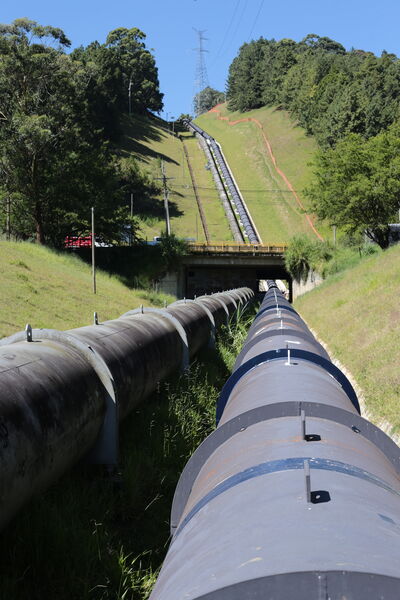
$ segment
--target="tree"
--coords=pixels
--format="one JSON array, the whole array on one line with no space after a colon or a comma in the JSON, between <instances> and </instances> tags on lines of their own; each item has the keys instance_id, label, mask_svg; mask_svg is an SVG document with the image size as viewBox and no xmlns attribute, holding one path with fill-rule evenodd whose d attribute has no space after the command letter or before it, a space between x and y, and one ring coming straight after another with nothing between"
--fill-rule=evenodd
<instances>
[{"instance_id":1,"label":"tree","mask_svg":"<svg viewBox=\"0 0 400 600\"><path fill-rule=\"evenodd\" d=\"M176 269L181 260L188 252L188 242L182 238L177 237L176 235L172 233L168 235L165 231L160 235L160 249L162 258L165 266L166 272Z\"/></svg>"},{"instance_id":2,"label":"tree","mask_svg":"<svg viewBox=\"0 0 400 600\"><path fill-rule=\"evenodd\" d=\"M162 101L163 95L159 89L158 72L153 55L146 47L144 42L146 35L138 28L127 29L121 27L109 32L104 45L94 42L86 48L80 48L73 53L72 57L92 67L99 90L106 103L123 112L143 112L147 110L158 112L162 109Z\"/></svg>"},{"instance_id":3,"label":"tree","mask_svg":"<svg viewBox=\"0 0 400 600\"><path fill-rule=\"evenodd\" d=\"M23 235L28 235L27 230L34 228L37 242L45 242L44 220L51 187L54 183L56 157L62 153L68 162L67 149L74 135L69 126L70 108L65 106L75 93L74 81L76 73L67 57L63 54L62 47L71 44L62 31L48 26L44 27L27 19L18 19L10 25L0 25L0 44L2 59L0 66L0 96L2 100L2 126L0 130L0 167L4 187L11 198L15 214L19 215L24 225ZM57 41L59 45L56 50L49 45ZM46 45L37 41L47 41Z\"/></svg>"},{"instance_id":4,"label":"tree","mask_svg":"<svg viewBox=\"0 0 400 600\"><path fill-rule=\"evenodd\" d=\"M346 52L345 48L339 43L335 41L328 37L321 37L315 34L309 34L299 43L316 50L321 50L332 53L339 54L345 54Z\"/></svg>"},{"instance_id":5,"label":"tree","mask_svg":"<svg viewBox=\"0 0 400 600\"><path fill-rule=\"evenodd\" d=\"M214 89L210 87L207 87L194 96L194 111L197 116L209 110L218 104L224 102L225 98L225 94Z\"/></svg>"},{"instance_id":6,"label":"tree","mask_svg":"<svg viewBox=\"0 0 400 600\"><path fill-rule=\"evenodd\" d=\"M264 64L265 51L264 46L273 45L274 41L269 42L261 38L260 40L254 41L242 45L237 56L230 65L227 86L227 94L228 106L230 110L238 110L242 111L260 107L264 103L262 97L265 73Z\"/></svg>"},{"instance_id":7,"label":"tree","mask_svg":"<svg viewBox=\"0 0 400 600\"><path fill-rule=\"evenodd\" d=\"M185 121L191 121L193 120L193 116L188 113L181 113L179 117L176 119L177 123L182 123Z\"/></svg>"},{"instance_id":8,"label":"tree","mask_svg":"<svg viewBox=\"0 0 400 600\"><path fill-rule=\"evenodd\" d=\"M309 34L299 44L287 38L279 41L262 39L243 44L230 66L227 87L228 105L230 109L243 111L266 106L281 106L289 110L308 133L314 135L321 146L331 147L350 132L359 133L365 137L375 136L396 121L400 113L400 62L395 55L384 52L379 58L370 53L353 49L349 52L339 43L327 37Z\"/></svg>"},{"instance_id":9,"label":"tree","mask_svg":"<svg viewBox=\"0 0 400 600\"><path fill-rule=\"evenodd\" d=\"M351 234L364 231L369 238L383 248L388 247L389 237L388 224L396 217L400 204L400 124L394 124L386 131L366 141L358 134L350 134L338 143L335 148L318 153L315 164L315 183L306 191L313 203L313 208L319 217L328 220L330 224L344 227Z\"/></svg>"},{"instance_id":10,"label":"tree","mask_svg":"<svg viewBox=\"0 0 400 600\"><path fill-rule=\"evenodd\" d=\"M99 118L92 106L93 72L100 73L92 61L78 60L79 53L72 59L62 49L71 43L61 30L21 18L10 25L0 25L0 97L2 101L0 108L0 198L11 202L13 234L22 239L36 239L37 243L61 246L67 234L80 234L90 231L90 206L96 208L96 228L107 240L118 241L123 239L130 212L128 189L151 194L154 187L149 178L143 175L135 164L126 164L113 153ZM111 36L113 48L125 40L124 32L120 32L119 41ZM1 219L5 221L4 207Z\"/></svg>"}]
</instances>

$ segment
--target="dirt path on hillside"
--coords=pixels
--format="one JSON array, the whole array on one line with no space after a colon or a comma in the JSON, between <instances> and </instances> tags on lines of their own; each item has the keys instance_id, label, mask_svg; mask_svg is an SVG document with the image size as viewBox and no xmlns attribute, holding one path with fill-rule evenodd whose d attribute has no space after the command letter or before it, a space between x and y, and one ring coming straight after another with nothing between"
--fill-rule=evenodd
<instances>
[{"instance_id":1,"label":"dirt path on hillside","mask_svg":"<svg viewBox=\"0 0 400 600\"><path fill-rule=\"evenodd\" d=\"M306 210L302 202L298 196L291 183L283 171L278 166L276 158L273 152L271 144L264 130L263 126L259 120L251 117L230 121L228 117L221 116L221 111L217 109L220 105L219 103L208 112L215 113L218 119L226 122L230 127L243 122L254 122L260 130L263 140L268 152L272 163L277 173L281 178L292 193L297 203L304 213L304 216L308 224L316 236L323 242L323 238L314 225L312 217L306 213Z\"/></svg>"}]
</instances>

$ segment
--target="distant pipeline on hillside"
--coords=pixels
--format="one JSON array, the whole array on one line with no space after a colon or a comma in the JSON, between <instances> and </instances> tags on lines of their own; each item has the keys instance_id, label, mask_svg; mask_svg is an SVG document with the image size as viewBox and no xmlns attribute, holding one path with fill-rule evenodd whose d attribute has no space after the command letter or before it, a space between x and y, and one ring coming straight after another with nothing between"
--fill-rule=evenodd
<instances>
[{"instance_id":1,"label":"distant pipeline on hillside","mask_svg":"<svg viewBox=\"0 0 400 600\"><path fill-rule=\"evenodd\" d=\"M324 348L317 342L305 323L281 293L273 281L269 281L265 297L217 404L217 428L200 446L186 465L175 492L171 516L171 544L150 600L322 600L398 600L400 595L400 450L380 429L361 417L357 397L348 379L330 360Z\"/></svg>"},{"instance_id":2,"label":"distant pipeline on hillside","mask_svg":"<svg viewBox=\"0 0 400 600\"><path fill-rule=\"evenodd\" d=\"M211 149L215 160L233 204L233 208L237 210L239 222L244 231L248 241L254 244L261 243L260 237L250 216L243 202L221 150L220 146L216 140L192 121L184 120L183 123L188 129L197 133L203 137Z\"/></svg>"}]
</instances>

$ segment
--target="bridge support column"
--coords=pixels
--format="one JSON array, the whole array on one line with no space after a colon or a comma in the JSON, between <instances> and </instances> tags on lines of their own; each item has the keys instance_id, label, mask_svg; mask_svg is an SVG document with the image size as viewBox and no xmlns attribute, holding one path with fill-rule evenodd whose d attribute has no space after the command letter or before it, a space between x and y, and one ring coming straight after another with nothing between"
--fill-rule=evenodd
<instances>
[{"instance_id":1,"label":"bridge support column","mask_svg":"<svg viewBox=\"0 0 400 600\"><path fill-rule=\"evenodd\" d=\"M185 296L184 281L184 268L180 266L178 271L168 272L160 281L159 286L159 291L163 293L170 294L177 297L177 298L181 298Z\"/></svg>"}]
</instances>

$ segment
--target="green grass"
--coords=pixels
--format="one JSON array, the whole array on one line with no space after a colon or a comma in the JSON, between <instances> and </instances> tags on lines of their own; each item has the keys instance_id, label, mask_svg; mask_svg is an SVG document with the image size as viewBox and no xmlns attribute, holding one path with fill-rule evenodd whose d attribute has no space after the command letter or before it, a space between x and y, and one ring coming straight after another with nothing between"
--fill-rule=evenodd
<instances>
[{"instance_id":1,"label":"green grass","mask_svg":"<svg viewBox=\"0 0 400 600\"><path fill-rule=\"evenodd\" d=\"M145 290L133 290L123 285L117 278L100 271L97 274L97 295L92 294L91 268L84 262L73 256L58 253L37 245L28 243L0 242L0 304L2 308L0 315L0 338L22 330L28 322L35 328L52 328L64 330L93 323L93 314L96 310L101 321L117 318L126 311L142 305L162 304L165 299L168 303L174 300L172 296L156 295L150 298Z\"/></svg>"},{"instance_id":2,"label":"green grass","mask_svg":"<svg viewBox=\"0 0 400 600\"><path fill-rule=\"evenodd\" d=\"M232 126L218 119L216 114L211 112L200 116L196 121L220 142L264 243L277 244L288 242L293 235L303 233L315 237L301 208L275 169L267 151L260 129L255 124L248 121ZM133 116L124 118L123 127L125 132L121 139L120 150L124 153L133 155L154 177L161 178L160 159L164 162L167 178L169 176L171 228L176 235L205 241L193 188L181 141L169 131L161 119ZM275 108L263 108L244 113L227 111L226 104L218 109L232 121L240 119L254 118L260 121L270 142L279 166L289 179L306 208L307 200L303 191L310 184L312 177L311 161L317 148L315 141L291 120L289 113ZM210 172L205 169L205 156L194 137L181 133L185 139L212 241L230 241L232 236ZM151 239L165 229L165 220L162 194L143 207L139 198L134 199L134 210L138 215L144 238ZM324 223L318 223L317 227L326 239L330 239L332 233Z\"/></svg>"},{"instance_id":3,"label":"green grass","mask_svg":"<svg viewBox=\"0 0 400 600\"><path fill-rule=\"evenodd\" d=\"M366 405L376 423L383 418L392 424L394 433L400 432L400 372L398 364L399 359L400 317L399 301L400 289L400 245L386 251L363 259L356 265L329 277L321 286L296 300L295 307L328 346L334 357L338 358L350 371L364 392Z\"/></svg>"},{"instance_id":4,"label":"green grass","mask_svg":"<svg viewBox=\"0 0 400 600\"><path fill-rule=\"evenodd\" d=\"M169 179L168 184L170 190L169 205L172 232L181 237L195 238L202 243L205 239L182 142L165 127L165 122L157 118L150 119L144 116L133 116L124 118L123 124L124 134L121 139L120 146L123 153L133 155L143 167L155 178L161 178L161 160L163 161L166 175ZM210 233L214 239L230 240L230 233L226 218L210 175L205 169L205 155L196 144L190 144L190 154L194 163L199 185L207 189L201 190L202 197L207 198L207 204L216 204L207 211L210 222ZM150 240L165 229L165 217L162 193L150 205L141 206L140 199L134 199L134 211L139 217L143 237Z\"/></svg>"},{"instance_id":5,"label":"green grass","mask_svg":"<svg viewBox=\"0 0 400 600\"><path fill-rule=\"evenodd\" d=\"M295 234L304 233L315 237L293 195L289 193L286 185L276 172L265 147L261 133L255 123L245 122L232 126L228 125L226 121L219 120L214 112L209 112L196 119L197 123L220 142L264 243L285 243ZM284 171L306 208L308 203L302 190L311 182L312 170L309 164L313 157L317 147L313 138L306 135L303 129L294 123L287 112L273 108L263 108L244 113L228 111L225 104L217 108L231 121L253 117L260 121L270 142L279 167ZM326 226L319 224L322 235L331 235Z\"/></svg>"},{"instance_id":6,"label":"green grass","mask_svg":"<svg viewBox=\"0 0 400 600\"><path fill-rule=\"evenodd\" d=\"M218 195L211 171L206 169L206 157L196 138L189 134L183 134L182 137L187 148L191 165L194 172L198 192L203 208L211 240L214 241L231 241L233 239L223 207Z\"/></svg>"},{"instance_id":7,"label":"green grass","mask_svg":"<svg viewBox=\"0 0 400 600\"><path fill-rule=\"evenodd\" d=\"M373 254L377 254L381 252L381 249L376 245L369 244L359 247L348 247L338 246L334 249L332 257L329 261L322 264L320 271L324 279L330 276L357 265L365 256L369 256Z\"/></svg>"},{"instance_id":8,"label":"green grass","mask_svg":"<svg viewBox=\"0 0 400 600\"><path fill-rule=\"evenodd\" d=\"M121 482L117 485L103 476L101 470L77 467L46 492L35 498L2 533L0 540L1 563L0 572L0 598L18 600L42 600L50 597L65 600L145 600L148 596L169 544L169 517L173 494L180 474L187 460L201 442L214 428L216 399L245 334L245 319L222 332L216 350L203 352L188 373L160 386L158 392L131 413L121 426Z\"/></svg>"}]
</instances>

